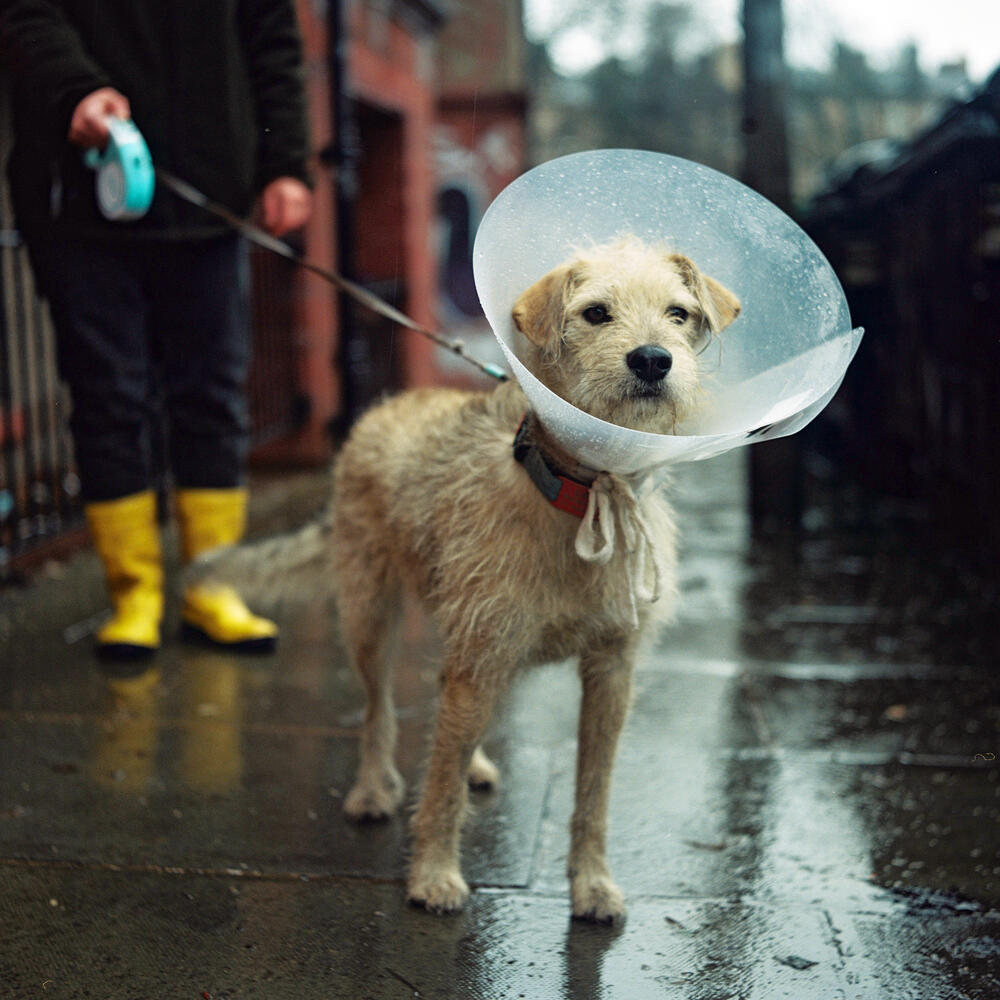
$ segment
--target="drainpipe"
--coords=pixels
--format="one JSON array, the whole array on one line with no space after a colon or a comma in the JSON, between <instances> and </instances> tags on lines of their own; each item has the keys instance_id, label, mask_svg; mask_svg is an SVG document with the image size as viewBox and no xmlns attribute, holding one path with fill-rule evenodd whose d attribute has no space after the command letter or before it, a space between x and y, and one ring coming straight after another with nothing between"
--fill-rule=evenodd
<instances>
[{"instance_id":1,"label":"drainpipe","mask_svg":"<svg viewBox=\"0 0 1000 1000\"><path fill-rule=\"evenodd\" d=\"M331 146L325 152L324 160L335 170L336 242L339 272L352 281L356 279L355 253L356 241L356 209L359 189L358 166L361 154L360 138L354 104L348 88L348 64L350 40L347 13L350 0L328 0L330 105L333 117ZM366 338L357 332L351 300L342 292L338 294L339 350L336 362L341 378L343 397L342 413L334 422L336 431L344 432L360 414L371 380L370 347Z\"/></svg>"}]
</instances>

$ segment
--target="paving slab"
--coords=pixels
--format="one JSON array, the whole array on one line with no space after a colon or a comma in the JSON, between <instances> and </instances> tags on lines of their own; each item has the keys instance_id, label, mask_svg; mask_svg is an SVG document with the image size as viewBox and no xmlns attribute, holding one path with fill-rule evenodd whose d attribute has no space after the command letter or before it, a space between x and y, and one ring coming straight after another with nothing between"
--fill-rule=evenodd
<instances>
[{"instance_id":1,"label":"paving slab","mask_svg":"<svg viewBox=\"0 0 1000 1000\"><path fill-rule=\"evenodd\" d=\"M83 863L326 874L367 875L400 879L405 868L407 837L406 810L386 823L354 824L344 818L341 805L357 764L357 737L310 725L296 731L283 724L243 727L217 719L158 724L149 719L132 717L75 723L9 721L0 730L0 759L18 764L0 772L0 842L7 857L27 859L70 859ZM534 844L547 792L550 753L543 748L491 741L488 748L505 773L503 793L473 795L475 810L468 827L467 875L479 884L519 886L528 885ZM402 722L399 754L410 788L417 788L425 740L422 723Z\"/></svg>"},{"instance_id":2,"label":"paving slab","mask_svg":"<svg viewBox=\"0 0 1000 1000\"><path fill-rule=\"evenodd\" d=\"M436 920L402 902L393 885L335 880L310 881L49 868L7 871L0 915L7 933L0 956L0 971L11 994L67 998L155 996L307 1000L311 998L477 1000L561 997L623 997L646 1000L668 996L765 998L839 995L841 963L826 916L815 910L782 911L723 900L636 902L624 929L599 928L570 921L566 899L521 893L479 892L461 915Z\"/></svg>"},{"instance_id":3,"label":"paving slab","mask_svg":"<svg viewBox=\"0 0 1000 1000\"><path fill-rule=\"evenodd\" d=\"M571 921L565 870L580 686L572 663L552 664L526 674L502 699L485 743L503 774L498 791L475 797L463 844L463 866L475 890L465 913L440 919L406 905L407 811L386 824L354 826L340 812L356 764L362 697L337 641L335 616L322 599L279 610L283 638L274 656L242 657L178 643L176 600L168 604L168 638L153 670L133 682L107 680L88 648L103 609L99 569L90 553L47 568L29 586L0 593L0 996L135 998L504 998L887 1000L995 1000L1000 994L1000 691L981 602L989 596L944 559L937 574L923 551L894 556L891 541L847 532L775 547L753 545L748 532L743 459L736 453L677 472L675 490L683 540L678 623L639 658L633 709L617 757L609 820L609 860L630 904L624 928L596 927ZM416 790L435 709L439 641L417 615L407 614L397 682L401 771ZM255 493L255 532L296 524L325 501L325 476L271 480Z\"/></svg>"}]
</instances>

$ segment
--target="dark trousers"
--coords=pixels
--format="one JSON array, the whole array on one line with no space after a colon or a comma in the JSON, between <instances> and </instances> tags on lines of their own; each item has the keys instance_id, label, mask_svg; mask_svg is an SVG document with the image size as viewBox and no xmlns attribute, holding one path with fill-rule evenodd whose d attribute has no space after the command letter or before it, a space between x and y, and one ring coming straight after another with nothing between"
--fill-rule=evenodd
<instances>
[{"instance_id":1,"label":"dark trousers","mask_svg":"<svg viewBox=\"0 0 1000 1000\"><path fill-rule=\"evenodd\" d=\"M241 483L247 450L248 420L245 386L249 357L248 271L245 244L234 235L199 242L137 241L123 243L74 240L30 245L31 257L41 292L48 299L55 329L60 374L69 386L72 399L71 429L84 499L90 501L111 500L156 486L157 464L165 464L179 488L229 488Z\"/></svg>"}]
</instances>

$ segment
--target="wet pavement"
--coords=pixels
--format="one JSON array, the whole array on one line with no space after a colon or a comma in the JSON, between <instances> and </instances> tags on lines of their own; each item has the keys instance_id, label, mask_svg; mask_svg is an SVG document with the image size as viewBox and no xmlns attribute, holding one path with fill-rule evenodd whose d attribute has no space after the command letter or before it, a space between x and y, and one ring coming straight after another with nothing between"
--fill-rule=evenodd
<instances>
[{"instance_id":1,"label":"wet pavement","mask_svg":"<svg viewBox=\"0 0 1000 1000\"><path fill-rule=\"evenodd\" d=\"M498 792L477 795L463 845L464 870L475 890L465 913L441 919L405 903L406 819L360 828L343 820L340 806L354 769L362 698L336 644L336 627L324 602L282 610L283 636L276 655L250 659L183 645L171 637L150 673L136 681L108 683L90 657L90 635L103 605L97 565L89 552L47 569L28 586L0 594L0 996L29 997L505 1000L509 998L911 1000L1000 998L1000 698L995 592L989 581L907 536L824 528L818 514L811 534L798 545L750 546L745 511L744 455L738 452L684 469L676 486L684 540L680 620L641 661L634 709L621 744L611 801L609 857L630 906L624 928L592 926L570 920L565 872L579 689L570 664L541 667L514 687L490 729L485 747L504 772ZM434 703L436 641L415 613L405 628L406 664L398 674L401 768L412 789L418 778ZM255 492L254 529L261 532L297 522L324 499L325 476L260 481Z\"/></svg>"}]
</instances>

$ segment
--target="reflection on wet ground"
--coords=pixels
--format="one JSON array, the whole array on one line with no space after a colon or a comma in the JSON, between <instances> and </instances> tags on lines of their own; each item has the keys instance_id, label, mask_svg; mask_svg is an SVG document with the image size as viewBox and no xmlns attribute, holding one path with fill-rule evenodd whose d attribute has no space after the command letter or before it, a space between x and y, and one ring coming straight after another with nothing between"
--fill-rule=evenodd
<instances>
[{"instance_id":1,"label":"reflection on wet ground","mask_svg":"<svg viewBox=\"0 0 1000 1000\"><path fill-rule=\"evenodd\" d=\"M635 704L617 762L611 809L610 860L631 907L623 929L571 922L564 874L572 790L578 686L570 664L549 665L525 677L500 708L486 744L505 775L497 793L477 796L464 847L466 873L477 889L465 914L437 919L405 905L406 817L375 827L353 827L341 817L341 801L353 771L361 700L323 602L283 611L283 639L276 656L253 659L167 643L154 670L137 680L108 683L91 662L87 634L102 606L97 567L86 553L0 598L0 995L37 997L496 998L874 998L997 998L1000 993L1000 698L993 594L987 580L909 538L862 531L815 533L801 546L752 547L748 540L742 455L735 453L683 470L675 486L685 539L680 620L641 662ZM406 624L398 682L401 769L412 789L418 779L435 692L435 641L415 614ZM323 477L304 477L258 488L257 528L293 522L322 500Z\"/></svg>"}]
</instances>

